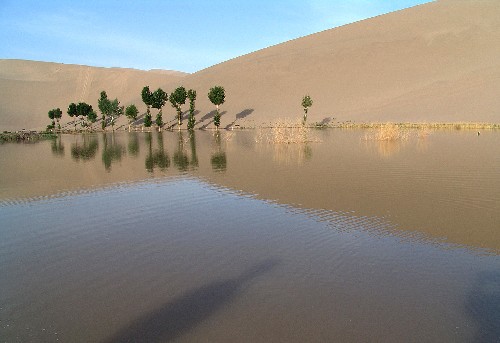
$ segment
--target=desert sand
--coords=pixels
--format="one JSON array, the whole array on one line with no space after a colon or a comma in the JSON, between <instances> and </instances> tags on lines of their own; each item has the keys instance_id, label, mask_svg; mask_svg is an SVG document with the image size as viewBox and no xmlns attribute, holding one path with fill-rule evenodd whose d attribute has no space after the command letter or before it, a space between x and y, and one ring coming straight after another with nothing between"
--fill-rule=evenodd
<instances>
[{"instance_id":1,"label":"desert sand","mask_svg":"<svg viewBox=\"0 0 500 343\"><path fill-rule=\"evenodd\" d=\"M46 111L58 106L65 112L69 102L86 101L96 108L100 91L105 90L110 98L117 97L123 105L136 104L142 114L146 109L140 98L140 90L147 84L152 90L161 87L168 93L180 85L197 90L198 127L212 127L211 118L213 108L206 96L210 87L221 84L226 90L226 102L222 107L221 127L236 125L251 127L271 122L279 118L300 118L302 111L300 103L303 95L308 94L315 100L308 117L309 122L479 122L500 123L500 2L493 0L442 0L391 13L307 36L238 57L192 74L169 71L141 71L129 69L103 68L17 60L0 60L0 130L13 130L25 128L42 129L49 123ZM167 104L162 118L167 122L174 119L175 110ZM64 113L63 122L70 118Z\"/></svg>"}]
</instances>

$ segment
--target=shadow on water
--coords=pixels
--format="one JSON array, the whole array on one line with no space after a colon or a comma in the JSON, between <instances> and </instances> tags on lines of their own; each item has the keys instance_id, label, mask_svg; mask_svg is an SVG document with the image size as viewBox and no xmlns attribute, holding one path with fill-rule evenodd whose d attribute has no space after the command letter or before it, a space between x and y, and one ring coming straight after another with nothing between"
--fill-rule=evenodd
<instances>
[{"instance_id":1,"label":"shadow on water","mask_svg":"<svg viewBox=\"0 0 500 343\"><path fill-rule=\"evenodd\" d=\"M188 292L182 296L137 319L104 342L110 343L127 342L169 342L187 333L229 303L241 293L245 285L261 275L269 272L278 265L278 261L270 259L255 265L236 277L211 283Z\"/></svg>"},{"instance_id":2,"label":"shadow on water","mask_svg":"<svg viewBox=\"0 0 500 343\"><path fill-rule=\"evenodd\" d=\"M500 342L500 271L496 271L484 272L479 274L476 281L467 298L466 306L467 314L476 322L477 326L476 336L474 342Z\"/></svg>"}]
</instances>

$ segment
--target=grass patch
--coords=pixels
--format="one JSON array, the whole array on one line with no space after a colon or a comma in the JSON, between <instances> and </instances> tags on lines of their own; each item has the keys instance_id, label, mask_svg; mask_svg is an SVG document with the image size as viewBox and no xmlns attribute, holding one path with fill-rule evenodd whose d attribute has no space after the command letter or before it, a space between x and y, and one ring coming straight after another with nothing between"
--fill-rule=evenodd
<instances>
[{"instance_id":1,"label":"grass patch","mask_svg":"<svg viewBox=\"0 0 500 343\"><path fill-rule=\"evenodd\" d=\"M408 140L409 136L409 130L392 123L387 123L382 125L376 129L372 129L370 133L365 134L365 140L387 141L391 141Z\"/></svg>"},{"instance_id":2,"label":"grass patch","mask_svg":"<svg viewBox=\"0 0 500 343\"><path fill-rule=\"evenodd\" d=\"M8 132L4 131L3 133L0 133L0 143L15 142L21 142L28 143L37 142L41 140L53 139L57 138L57 135L53 133L42 132L42 133L31 131Z\"/></svg>"},{"instance_id":3,"label":"grass patch","mask_svg":"<svg viewBox=\"0 0 500 343\"><path fill-rule=\"evenodd\" d=\"M286 144L316 142L320 141L314 137L311 132L311 127L306 126L299 120L280 119L267 126L260 126L257 130L255 141L259 143Z\"/></svg>"}]
</instances>

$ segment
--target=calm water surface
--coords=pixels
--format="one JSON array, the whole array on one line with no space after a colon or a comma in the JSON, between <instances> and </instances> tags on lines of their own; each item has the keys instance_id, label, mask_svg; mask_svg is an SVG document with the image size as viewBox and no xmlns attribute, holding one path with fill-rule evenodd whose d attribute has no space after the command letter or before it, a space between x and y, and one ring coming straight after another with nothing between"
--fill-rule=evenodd
<instances>
[{"instance_id":1,"label":"calm water surface","mask_svg":"<svg viewBox=\"0 0 500 343\"><path fill-rule=\"evenodd\" d=\"M438 131L423 139L414 135L407 142L383 143L363 140L365 131L326 130L313 132L318 143L279 145L255 142L256 132L202 132L126 133L87 135L64 135L57 140L30 144L0 144L0 342L320 342L336 341L349 342L500 342L500 132Z\"/></svg>"}]
</instances>

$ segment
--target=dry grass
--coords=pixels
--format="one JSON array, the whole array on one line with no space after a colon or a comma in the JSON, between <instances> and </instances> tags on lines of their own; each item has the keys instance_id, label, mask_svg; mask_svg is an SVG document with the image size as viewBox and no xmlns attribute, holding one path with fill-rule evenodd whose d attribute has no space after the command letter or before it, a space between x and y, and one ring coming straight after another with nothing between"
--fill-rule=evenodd
<instances>
[{"instance_id":1,"label":"dry grass","mask_svg":"<svg viewBox=\"0 0 500 343\"><path fill-rule=\"evenodd\" d=\"M374 129L372 132L365 134L365 140L388 141L393 141L408 140L409 136L409 130L402 128L398 125L391 123L382 124L378 129Z\"/></svg>"},{"instance_id":2,"label":"dry grass","mask_svg":"<svg viewBox=\"0 0 500 343\"><path fill-rule=\"evenodd\" d=\"M311 134L311 128L304 125L301 120L280 119L268 126L258 128L257 131L255 141L259 143L286 144L316 142L319 141Z\"/></svg>"},{"instance_id":3,"label":"dry grass","mask_svg":"<svg viewBox=\"0 0 500 343\"><path fill-rule=\"evenodd\" d=\"M408 129L429 130L427 131L438 129L461 130L476 130L481 129L486 130L490 130L500 129L500 124L490 123L468 122L444 123L429 123L424 122L420 123L401 123L393 124L402 129ZM348 122L339 122L332 124L327 125L327 127L337 128L356 129L362 128L363 129L377 129L387 125L389 123L359 123L347 121Z\"/></svg>"}]
</instances>

